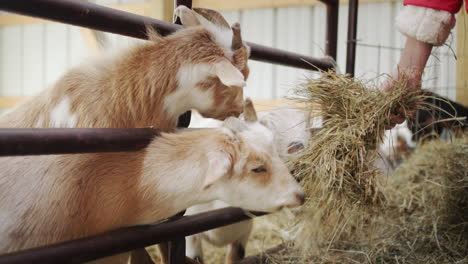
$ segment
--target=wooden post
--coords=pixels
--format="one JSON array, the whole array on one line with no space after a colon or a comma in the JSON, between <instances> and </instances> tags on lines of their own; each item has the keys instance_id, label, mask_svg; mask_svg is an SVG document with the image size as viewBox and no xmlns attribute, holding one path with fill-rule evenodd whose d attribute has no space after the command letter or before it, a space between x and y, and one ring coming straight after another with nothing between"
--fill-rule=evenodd
<instances>
[{"instance_id":1,"label":"wooden post","mask_svg":"<svg viewBox=\"0 0 468 264\"><path fill-rule=\"evenodd\" d=\"M467 35L466 31L468 26L468 16L465 11L466 10L461 10L457 16L457 47L456 84L456 101L468 107L468 44L468 40L466 40Z\"/></svg>"}]
</instances>

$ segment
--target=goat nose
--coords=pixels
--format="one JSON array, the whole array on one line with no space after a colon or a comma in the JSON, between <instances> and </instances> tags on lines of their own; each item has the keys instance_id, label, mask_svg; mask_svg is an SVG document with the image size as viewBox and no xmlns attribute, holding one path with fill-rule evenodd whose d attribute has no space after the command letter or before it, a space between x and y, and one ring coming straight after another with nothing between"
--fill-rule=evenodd
<instances>
[{"instance_id":1,"label":"goat nose","mask_svg":"<svg viewBox=\"0 0 468 264\"><path fill-rule=\"evenodd\" d=\"M300 203L300 205L303 205L305 201L305 196L304 192L299 192L301 193L296 193L296 197L297 199Z\"/></svg>"}]
</instances>

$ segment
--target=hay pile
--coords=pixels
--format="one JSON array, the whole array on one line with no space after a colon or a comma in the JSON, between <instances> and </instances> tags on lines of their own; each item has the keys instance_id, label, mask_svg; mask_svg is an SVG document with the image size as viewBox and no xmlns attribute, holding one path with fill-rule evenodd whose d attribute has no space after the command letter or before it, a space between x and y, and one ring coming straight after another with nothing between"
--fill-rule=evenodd
<instances>
[{"instance_id":1,"label":"hay pile","mask_svg":"<svg viewBox=\"0 0 468 264\"><path fill-rule=\"evenodd\" d=\"M367 227L354 235L337 239L330 248L319 253L310 252L307 257L294 262L288 261L302 252L296 247L288 247L287 253L275 254L271 255L266 263L393 263L423 264L428 263L440 264L445 263L468 263L468 134L462 138L456 139L452 142L437 140L418 147L408 160L404 162L384 184L382 191L386 198L386 207L379 212L361 215L361 219L365 222Z\"/></svg>"},{"instance_id":2,"label":"hay pile","mask_svg":"<svg viewBox=\"0 0 468 264\"><path fill-rule=\"evenodd\" d=\"M377 148L382 141L389 115L397 109L408 109L416 106L421 98L406 91L406 80L397 80L391 94L385 94L380 90L367 88L373 84L329 72L323 74L321 78L310 80L295 91L297 101L310 106L320 106L317 114L325 118L322 128L316 133L305 150L292 162L295 169L295 177L300 180L308 196L306 203L299 214L298 221L293 229L296 234L296 243L301 248L305 258L310 254L316 254L318 250L329 249L335 246L334 241L344 241L346 237L353 237L365 228L369 228L367 220L363 219L381 206L384 200L379 183L379 171L371 165L377 156Z\"/></svg>"},{"instance_id":3,"label":"hay pile","mask_svg":"<svg viewBox=\"0 0 468 264\"><path fill-rule=\"evenodd\" d=\"M386 216L388 222L386 230L382 230L383 235L387 235L387 239L394 241L385 247L391 246L399 252L399 257L407 263L468 263L468 138L466 134L463 138L455 139L452 143L439 140L432 141L416 149L410 158L395 171L395 176L389 180L388 184L384 191L389 203Z\"/></svg>"}]
</instances>

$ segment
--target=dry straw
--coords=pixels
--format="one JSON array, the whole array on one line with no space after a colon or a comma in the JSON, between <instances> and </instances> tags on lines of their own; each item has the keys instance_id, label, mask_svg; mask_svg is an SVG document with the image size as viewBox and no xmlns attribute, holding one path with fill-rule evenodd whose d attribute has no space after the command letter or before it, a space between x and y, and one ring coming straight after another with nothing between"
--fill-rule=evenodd
<instances>
[{"instance_id":1,"label":"dry straw","mask_svg":"<svg viewBox=\"0 0 468 264\"><path fill-rule=\"evenodd\" d=\"M395 81L393 90L388 94L384 94L380 89L370 88L372 83L358 80L345 75L337 75L333 72L327 72L317 79L311 79L295 90L296 100L308 107L314 107L314 113L324 118L323 127L315 133L308 146L293 162L296 177L300 180L308 196L306 203L298 217L298 223L293 227L297 235L296 242L303 250L304 258L309 254L315 254L318 249L331 249L336 241L343 241L345 237L353 236L369 225L361 217L379 208L384 201L379 181L379 171L371 165L377 156L377 146L381 143L391 113L399 109L405 111L416 107L421 98L405 89L407 80L403 79Z\"/></svg>"},{"instance_id":2,"label":"dry straw","mask_svg":"<svg viewBox=\"0 0 468 264\"><path fill-rule=\"evenodd\" d=\"M405 79L395 81L394 89L388 94L384 94L371 83L328 72L318 79L309 80L295 91L297 101L305 105L307 111L325 117L323 127L315 133L308 146L292 162L295 169L295 175L301 182L308 196L305 205L298 211L294 211L296 218L271 216L255 220L257 226L247 248L249 255L261 252L270 247L282 243L285 249L267 257L267 263L468 263L467 220L468 151L466 138L450 143L439 141L422 146L389 178L383 178L372 165L377 155L376 149L382 140L389 115L399 109L405 110L415 108L424 97L407 91ZM221 263L225 250L209 248L207 254L213 257L206 263ZM270 231L272 223L277 226L276 231Z\"/></svg>"},{"instance_id":3,"label":"dry straw","mask_svg":"<svg viewBox=\"0 0 468 264\"><path fill-rule=\"evenodd\" d=\"M408 160L404 162L384 184L382 191L386 198L386 207L379 212L372 214L361 214L360 219L366 227L350 236L338 238L327 251L317 252L311 251L300 259L293 262L286 261L302 253L305 248L287 247L286 253L271 255L268 263L278 264L283 263L396 263L419 264L468 263L468 135L449 141L435 140L418 147ZM295 241L297 246L299 239L314 240L314 237L299 236ZM357 211L348 213L355 215Z\"/></svg>"},{"instance_id":4,"label":"dry straw","mask_svg":"<svg viewBox=\"0 0 468 264\"><path fill-rule=\"evenodd\" d=\"M318 106L318 115L325 117L323 127L312 138L309 145L293 162L296 177L300 180L308 195L308 200L297 215L297 220L290 228L295 233L294 241L295 247L289 247L289 254L271 256L271 263L283 263L292 256L301 255L301 260L293 263L453 263L467 261L468 235L467 228L467 189L468 155L466 138L450 143L439 141L420 147L405 164L389 180L381 177L379 171L372 166L377 155L376 148L381 142L390 114L399 109L405 110L415 108L422 100L424 96L406 91L406 79L396 80L394 88L388 95L372 87L373 84L328 72L318 79L310 80L295 91L301 103L311 107Z\"/></svg>"}]
</instances>

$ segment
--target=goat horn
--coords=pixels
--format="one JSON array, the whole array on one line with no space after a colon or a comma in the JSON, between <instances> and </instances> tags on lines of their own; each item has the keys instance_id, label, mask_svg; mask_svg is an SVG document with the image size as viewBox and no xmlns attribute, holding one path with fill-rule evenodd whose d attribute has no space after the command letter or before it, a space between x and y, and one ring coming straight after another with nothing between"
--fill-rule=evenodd
<instances>
[{"instance_id":1,"label":"goat horn","mask_svg":"<svg viewBox=\"0 0 468 264\"><path fill-rule=\"evenodd\" d=\"M236 50L242 47L242 39L240 29L240 25L239 23L235 23L232 27L233 34L232 43L232 50Z\"/></svg>"},{"instance_id":2,"label":"goat horn","mask_svg":"<svg viewBox=\"0 0 468 264\"><path fill-rule=\"evenodd\" d=\"M226 28L230 28L229 24L224 18L221 14L214 10L210 9L194 7L194 8L191 9L196 12L198 14L202 16L207 20L216 25Z\"/></svg>"},{"instance_id":3,"label":"goat horn","mask_svg":"<svg viewBox=\"0 0 468 264\"><path fill-rule=\"evenodd\" d=\"M258 120L257 116L256 111L250 98L246 98L244 102L244 117L245 121L255 122Z\"/></svg>"}]
</instances>

